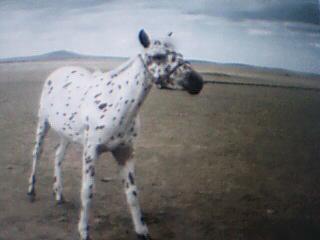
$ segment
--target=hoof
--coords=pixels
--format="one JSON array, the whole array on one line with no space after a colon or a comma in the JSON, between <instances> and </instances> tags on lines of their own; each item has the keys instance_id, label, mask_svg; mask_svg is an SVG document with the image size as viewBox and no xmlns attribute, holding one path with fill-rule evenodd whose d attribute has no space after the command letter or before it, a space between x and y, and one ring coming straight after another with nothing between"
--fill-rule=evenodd
<instances>
[{"instance_id":1,"label":"hoof","mask_svg":"<svg viewBox=\"0 0 320 240\"><path fill-rule=\"evenodd\" d=\"M34 188L33 190L28 192L27 195L29 199L30 202L34 202L35 200L35 196L36 196Z\"/></svg>"},{"instance_id":2,"label":"hoof","mask_svg":"<svg viewBox=\"0 0 320 240\"><path fill-rule=\"evenodd\" d=\"M86 230L87 231L82 234L80 232L80 239L83 240L92 240L90 236L89 235L89 226L87 226Z\"/></svg>"},{"instance_id":3,"label":"hoof","mask_svg":"<svg viewBox=\"0 0 320 240\"><path fill-rule=\"evenodd\" d=\"M56 204L58 205L62 205L66 202L62 194L61 197L59 200L56 200Z\"/></svg>"},{"instance_id":4,"label":"hoof","mask_svg":"<svg viewBox=\"0 0 320 240\"><path fill-rule=\"evenodd\" d=\"M137 239L140 240L152 240L152 239L149 234L145 235L139 234L137 234Z\"/></svg>"},{"instance_id":5,"label":"hoof","mask_svg":"<svg viewBox=\"0 0 320 240\"><path fill-rule=\"evenodd\" d=\"M87 236L86 238L81 238L81 240L93 240L89 237L91 236Z\"/></svg>"}]
</instances>

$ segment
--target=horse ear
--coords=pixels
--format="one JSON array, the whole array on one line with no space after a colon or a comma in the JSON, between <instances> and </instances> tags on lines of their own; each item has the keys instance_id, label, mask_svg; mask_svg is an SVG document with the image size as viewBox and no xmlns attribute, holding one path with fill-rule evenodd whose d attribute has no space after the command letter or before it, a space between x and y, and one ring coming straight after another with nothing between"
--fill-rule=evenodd
<instances>
[{"instance_id":1,"label":"horse ear","mask_svg":"<svg viewBox=\"0 0 320 240\"><path fill-rule=\"evenodd\" d=\"M148 48L150 44L150 40L149 37L146 32L142 29L141 31L140 29L139 36L139 40L141 44L142 44L144 48Z\"/></svg>"},{"instance_id":2,"label":"horse ear","mask_svg":"<svg viewBox=\"0 0 320 240\"><path fill-rule=\"evenodd\" d=\"M170 32L166 35L169 37L171 37L173 34L173 32Z\"/></svg>"}]
</instances>

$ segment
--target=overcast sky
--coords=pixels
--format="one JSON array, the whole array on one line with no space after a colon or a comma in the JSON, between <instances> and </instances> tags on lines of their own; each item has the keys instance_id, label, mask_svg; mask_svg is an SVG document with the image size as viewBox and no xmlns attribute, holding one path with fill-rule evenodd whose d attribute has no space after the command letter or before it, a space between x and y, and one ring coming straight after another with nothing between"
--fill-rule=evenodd
<instances>
[{"instance_id":1,"label":"overcast sky","mask_svg":"<svg viewBox=\"0 0 320 240\"><path fill-rule=\"evenodd\" d=\"M62 1L28 0L0 0L0 58L6 57L34 55L62 49L85 54L112 56L134 56L140 49L137 39L138 32L142 27L153 36L162 36L168 32L173 31L178 50L188 58L208 60L217 62L240 63L271 67L276 67L303 71L320 73L320 25L319 4L318 0L189 0L180 1L176 0L104 0L66 0Z\"/></svg>"}]
</instances>

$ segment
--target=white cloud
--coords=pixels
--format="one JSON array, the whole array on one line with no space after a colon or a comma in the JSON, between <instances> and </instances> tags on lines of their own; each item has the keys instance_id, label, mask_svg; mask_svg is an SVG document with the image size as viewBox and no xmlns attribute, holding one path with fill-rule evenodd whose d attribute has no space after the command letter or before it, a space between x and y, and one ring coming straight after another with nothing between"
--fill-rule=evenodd
<instances>
[{"instance_id":1,"label":"white cloud","mask_svg":"<svg viewBox=\"0 0 320 240\"><path fill-rule=\"evenodd\" d=\"M314 43L310 43L310 46L318 48L320 48L320 43L318 42L312 42Z\"/></svg>"},{"instance_id":2,"label":"white cloud","mask_svg":"<svg viewBox=\"0 0 320 240\"><path fill-rule=\"evenodd\" d=\"M274 33L270 30L260 29L249 29L248 32L250 35L254 35L265 36L271 35Z\"/></svg>"}]
</instances>

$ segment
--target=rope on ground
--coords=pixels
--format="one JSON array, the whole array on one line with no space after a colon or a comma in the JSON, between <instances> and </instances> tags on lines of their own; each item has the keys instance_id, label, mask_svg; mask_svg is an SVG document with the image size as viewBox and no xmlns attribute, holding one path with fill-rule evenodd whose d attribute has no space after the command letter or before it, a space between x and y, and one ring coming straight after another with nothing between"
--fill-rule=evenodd
<instances>
[{"instance_id":1,"label":"rope on ground","mask_svg":"<svg viewBox=\"0 0 320 240\"><path fill-rule=\"evenodd\" d=\"M320 92L320 88L306 87L296 86L282 85L272 84L254 83L235 82L223 81L210 81L204 80L204 84L217 84L232 85L249 86L260 87L279 88L296 90L300 90L313 91Z\"/></svg>"}]
</instances>

